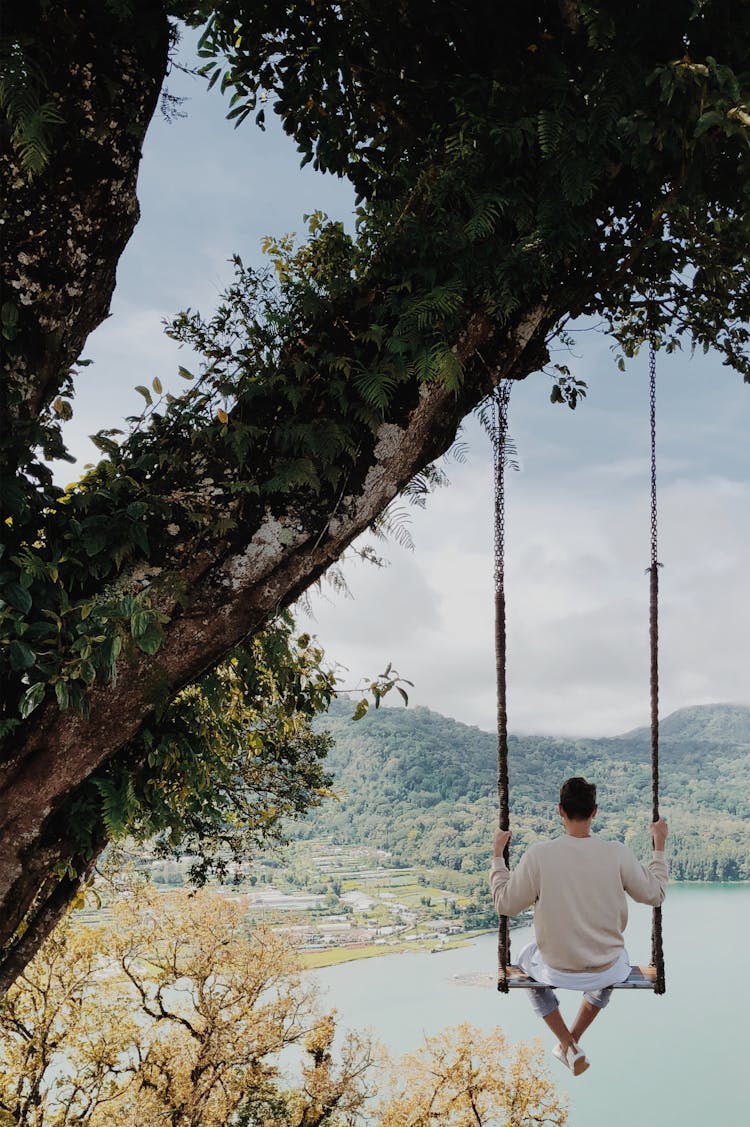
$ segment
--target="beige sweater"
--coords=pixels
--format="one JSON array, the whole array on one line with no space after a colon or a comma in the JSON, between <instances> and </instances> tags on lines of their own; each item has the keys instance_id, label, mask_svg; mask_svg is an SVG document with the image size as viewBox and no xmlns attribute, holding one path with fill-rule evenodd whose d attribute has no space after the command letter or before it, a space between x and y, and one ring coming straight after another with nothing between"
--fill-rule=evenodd
<instances>
[{"instance_id":1,"label":"beige sweater","mask_svg":"<svg viewBox=\"0 0 750 1127\"><path fill-rule=\"evenodd\" d=\"M626 892L636 901L654 906L663 903L668 879L668 871L663 852L655 852L648 867L639 863L630 849L622 843L595 837L577 838L567 834L553 840L536 843L527 850L517 868L510 874L502 857L493 859L489 880L495 906L500 915L514 915L534 905L534 922L537 944L544 960L551 967L564 972L600 971L612 966L623 949L623 935L628 916Z\"/></svg>"}]
</instances>

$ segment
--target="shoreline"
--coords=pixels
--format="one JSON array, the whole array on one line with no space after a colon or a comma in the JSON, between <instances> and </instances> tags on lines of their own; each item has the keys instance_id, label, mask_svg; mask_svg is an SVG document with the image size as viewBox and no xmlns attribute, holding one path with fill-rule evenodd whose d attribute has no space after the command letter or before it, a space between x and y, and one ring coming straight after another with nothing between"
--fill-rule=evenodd
<instances>
[{"instance_id":1,"label":"shoreline","mask_svg":"<svg viewBox=\"0 0 750 1127\"><path fill-rule=\"evenodd\" d=\"M305 951L299 952L303 970L314 970L323 969L342 964L367 959L412 953L425 954L430 953L438 955L446 951L455 950L467 946L480 935L493 933L494 929L480 929L475 931L467 932L453 938L438 947L434 947L434 940L415 940L399 943L378 945L369 944L358 947L332 947L323 950Z\"/></svg>"},{"instance_id":2,"label":"shoreline","mask_svg":"<svg viewBox=\"0 0 750 1127\"><path fill-rule=\"evenodd\" d=\"M303 951L299 952L303 970L318 970L363 960L413 953L424 954L428 953L439 954L445 951L454 950L467 946L479 936L495 933L495 928L483 928L463 933L453 937L438 947L434 947L434 940L415 940L391 944L367 944L360 947L332 947L320 950ZM674 891L693 888L715 889L750 888L750 881L672 881L670 886Z\"/></svg>"}]
</instances>

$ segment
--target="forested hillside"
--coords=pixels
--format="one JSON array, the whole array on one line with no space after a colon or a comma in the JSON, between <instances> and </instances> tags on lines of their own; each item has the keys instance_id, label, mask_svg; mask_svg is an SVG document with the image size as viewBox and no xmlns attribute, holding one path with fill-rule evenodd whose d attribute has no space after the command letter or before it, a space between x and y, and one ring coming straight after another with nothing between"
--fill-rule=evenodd
<instances>
[{"instance_id":1,"label":"forested hillside","mask_svg":"<svg viewBox=\"0 0 750 1127\"><path fill-rule=\"evenodd\" d=\"M427 865L470 874L485 872L496 813L496 748L494 735L460 723L424 708L381 709L354 723L351 706L337 704L323 721L336 740L329 759L338 801L327 802L294 832L303 836L329 834L342 843L364 843L390 851L394 863ZM663 720L660 740L662 811L670 823L670 854L673 877L685 880L750 880L750 707L737 705L714 705L682 709ZM558 831L557 796L561 780L581 773L598 784L600 813L594 828L628 842L640 856L647 856L650 813L650 746L648 730L639 729L616 738L570 740L545 737L510 737L511 813L515 848L523 847L538 835Z\"/></svg>"}]
</instances>

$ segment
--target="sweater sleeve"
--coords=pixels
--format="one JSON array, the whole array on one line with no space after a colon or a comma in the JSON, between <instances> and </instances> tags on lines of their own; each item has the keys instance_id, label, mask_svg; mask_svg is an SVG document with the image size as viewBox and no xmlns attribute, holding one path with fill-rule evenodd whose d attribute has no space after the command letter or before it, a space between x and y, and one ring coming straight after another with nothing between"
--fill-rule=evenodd
<instances>
[{"instance_id":1,"label":"sweater sleeve","mask_svg":"<svg viewBox=\"0 0 750 1127\"><path fill-rule=\"evenodd\" d=\"M641 864L627 847L623 847L623 855L621 863L621 872L624 889L635 901L656 907L662 904L665 898L668 879L668 868L664 851L655 851L648 866Z\"/></svg>"},{"instance_id":2,"label":"sweater sleeve","mask_svg":"<svg viewBox=\"0 0 750 1127\"><path fill-rule=\"evenodd\" d=\"M499 915L515 915L532 906L538 898L539 892L536 868L527 851L512 873L508 869L502 856L493 858L489 878L494 905Z\"/></svg>"}]
</instances>

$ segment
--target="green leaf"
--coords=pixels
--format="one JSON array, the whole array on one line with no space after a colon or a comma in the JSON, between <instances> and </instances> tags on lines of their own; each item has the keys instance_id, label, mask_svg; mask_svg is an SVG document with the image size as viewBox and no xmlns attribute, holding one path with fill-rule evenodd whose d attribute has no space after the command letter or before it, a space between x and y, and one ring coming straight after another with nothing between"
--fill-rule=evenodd
<instances>
[{"instance_id":1,"label":"green leaf","mask_svg":"<svg viewBox=\"0 0 750 1127\"><path fill-rule=\"evenodd\" d=\"M352 716L352 721L357 721L363 718L366 714L369 708L369 702L366 698L362 698L358 703Z\"/></svg>"},{"instance_id":2,"label":"green leaf","mask_svg":"<svg viewBox=\"0 0 750 1127\"><path fill-rule=\"evenodd\" d=\"M13 328L17 326L19 319L19 311L16 305L9 302L4 302L0 308L0 320L4 327Z\"/></svg>"},{"instance_id":3,"label":"green leaf","mask_svg":"<svg viewBox=\"0 0 750 1127\"><path fill-rule=\"evenodd\" d=\"M11 303L7 302L0 307L0 325L3 338L9 341L13 340L17 334L19 319L19 312L17 307Z\"/></svg>"},{"instance_id":4,"label":"green leaf","mask_svg":"<svg viewBox=\"0 0 750 1127\"><path fill-rule=\"evenodd\" d=\"M87 660L82 660L80 668L80 677L88 687L96 680L96 672L92 663Z\"/></svg>"},{"instance_id":5,"label":"green leaf","mask_svg":"<svg viewBox=\"0 0 750 1127\"><path fill-rule=\"evenodd\" d=\"M119 447L116 442L100 433L89 436L92 442L102 453L113 455L119 454Z\"/></svg>"},{"instance_id":6,"label":"green leaf","mask_svg":"<svg viewBox=\"0 0 750 1127\"><path fill-rule=\"evenodd\" d=\"M140 610L131 615L131 631L132 635L136 640L145 634L149 629L151 624L154 620L154 615L149 611Z\"/></svg>"},{"instance_id":7,"label":"green leaf","mask_svg":"<svg viewBox=\"0 0 750 1127\"><path fill-rule=\"evenodd\" d=\"M27 503L25 491L17 481L12 480L7 476L3 475L0 479L0 503L5 516L20 516L27 510Z\"/></svg>"},{"instance_id":8,"label":"green leaf","mask_svg":"<svg viewBox=\"0 0 750 1127\"><path fill-rule=\"evenodd\" d=\"M32 649L24 643L17 640L11 642L9 650L10 664L11 668L16 671L24 671L29 669L34 666L36 659L36 655Z\"/></svg>"},{"instance_id":9,"label":"green leaf","mask_svg":"<svg viewBox=\"0 0 750 1127\"><path fill-rule=\"evenodd\" d=\"M55 691L58 704L61 711L66 711L69 704L69 690L67 682L62 680L55 683Z\"/></svg>"},{"instance_id":10,"label":"green leaf","mask_svg":"<svg viewBox=\"0 0 750 1127\"><path fill-rule=\"evenodd\" d=\"M18 583L12 583L4 587L2 591L2 599L7 603L22 614L26 614L31 608L32 604L32 600L28 591Z\"/></svg>"},{"instance_id":11,"label":"green leaf","mask_svg":"<svg viewBox=\"0 0 750 1127\"><path fill-rule=\"evenodd\" d=\"M147 405L152 405L153 401L151 394L148 388L142 385L137 385L135 388L136 391L143 396L146 401Z\"/></svg>"},{"instance_id":12,"label":"green leaf","mask_svg":"<svg viewBox=\"0 0 750 1127\"><path fill-rule=\"evenodd\" d=\"M697 123L694 132L694 137L697 138L713 128L725 124L725 115L716 110L711 110L702 114Z\"/></svg>"},{"instance_id":13,"label":"green leaf","mask_svg":"<svg viewBox=\"0 0 750 1127\"><path fill-rule=\"evenodd\" d=\"M133 542L144 554L148 554L149 550L149 543L146 529L144 525L139 523L134 523L130 531L130 535Z\"/></svg>"},{"instance_id":14,"label":"green leaf","mask_svg":"<svg viewBox=\"0 0 750 1127\"><path fill-rule=\"evenodd\" d=\"M163 391L163 386L159 378L155 377L152 381L152 388L157 394L161 395Z\"/></svg>"},{"instance_id":15,"label":"green leaf","mask_svg":"<svg viewBox=\"0 0 750 1127\"><path fill-rule=\"evenodd\" d=\"M58 415L64 420L67 421L72 418L73 414L72 406L67 400L63 400L61 397L57 397L53 403L53 408Z\"/></svg>"},{"instance_id":16,"label":"green leaf","mask_svg":"<svg viewBox=\"0 0 750 1127\"><path fill-rule=\"evenodd\" d=\"M100 651L95 655L96 661L98 666L108 672L113 668L122 648L122 639L118 634L105 642L102 646Z\"/></svg>"},{"instance_id":17,"label":"green leaf","mask_svg":"<svg viewBox=\"0 0 750 1127\"><path fill-rule=\"evenodd\" d=\"M42 682L37 682L28 688L21 699L20 704L20 714L24 720L37 708L44 698L45 692L45 684Z\"/></svg>"},{"instance_id":18,"label":"green leaf","mask_svg":"<svg viewBox=\"0 0 750 1127\"><path fill-rule=\"evenodd\" d=\"M163 632L158 622L154 619L149 626L148 629L136 638L136 643L141 650L148 655L152 655L159 651L163 641Z\"/></svg>"},{"instance_id":19,"label":"green leaf","mask_svg":"<svg viewBox=\"0 0 750 1127\"><path fill-rule=\"evenodd\" d=\"M94 528L84 532L82 539L82 543L87 556L91 558L97 555L103 550L107 543L107 534L105 529L101 528Z\"/></svg>"}]
</instances>

